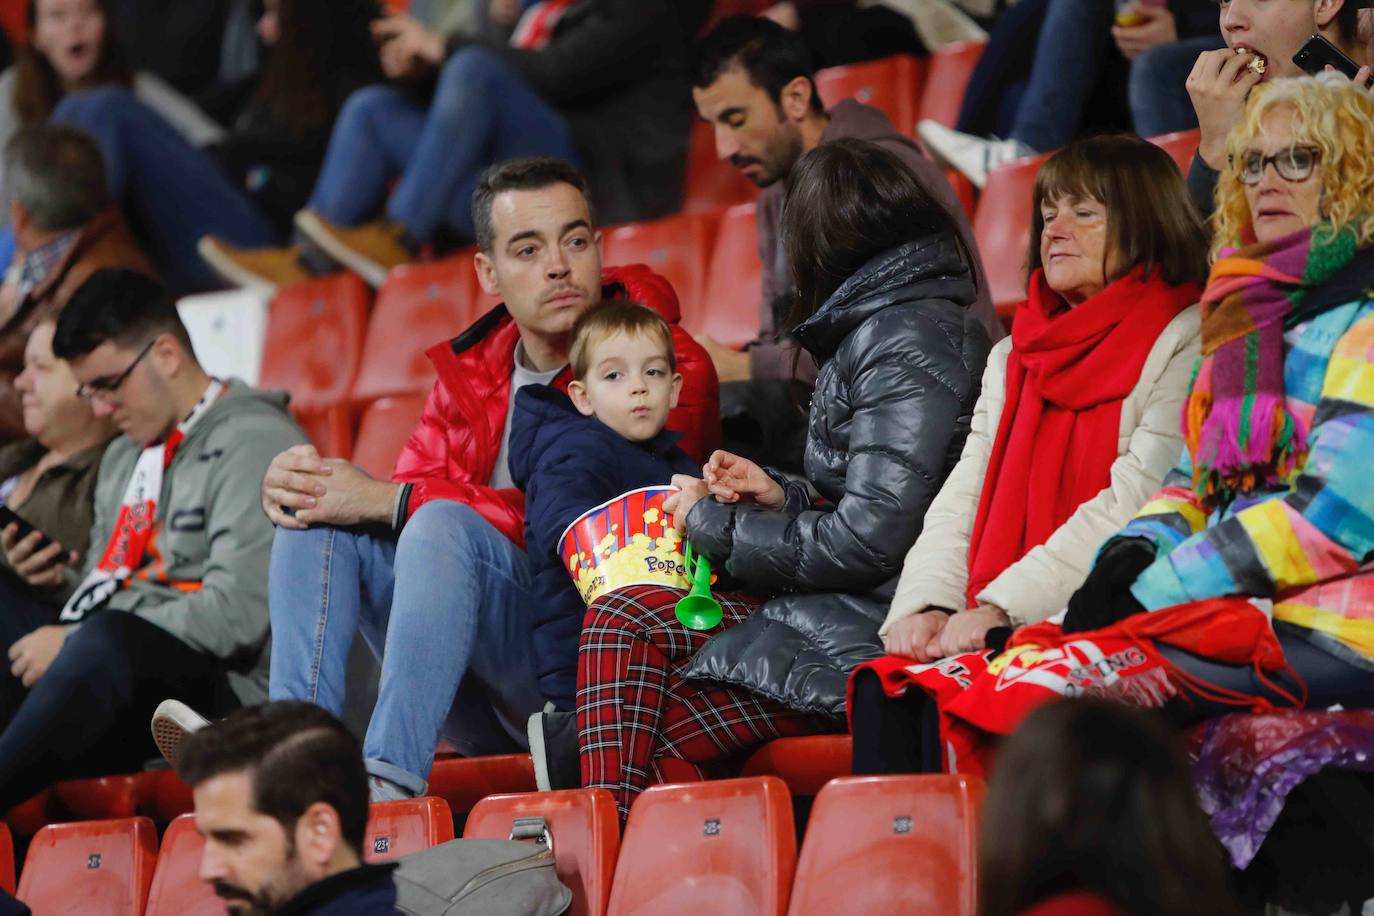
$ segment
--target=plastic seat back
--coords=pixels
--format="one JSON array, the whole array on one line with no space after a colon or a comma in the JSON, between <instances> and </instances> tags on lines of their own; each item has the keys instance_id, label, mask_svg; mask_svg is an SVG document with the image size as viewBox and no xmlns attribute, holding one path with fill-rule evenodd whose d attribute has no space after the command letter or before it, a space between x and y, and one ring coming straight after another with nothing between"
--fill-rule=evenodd
<instances>
[{"instance_id":1,"label":"plastic seat back","mask_svg":"<svg viewBox=\"0 0 1374 916\"><path fill-rule=\"evenodd\" d=\"M631 810L622 845L608 912L614 916L649 914L656 916L700 916L707 913L744 913L774 916L785 912L795 864L796 845L790 795L781 780L768 776L651 787L639 796Z\"/></svg>"},{"instance_id":2,"label":"plastic seat back","mask_svg":"<svg viewBox=\"0 0 1374 916\"><path fill-rule=\"evenodd\" d=\"M418 424L426 399L426 395L415 394L379 399L366 407L360 420L352 458L352 462L377 479L390 479L397 459L409 437Z\"/></svg>"},{"instance_id":3,"label":"plastic seat back","mask_svg":"<svg viewBox=\"0 0 1374 916\"><path fill-rule=\"evenodd\" d=\"M342 273L281 287L271 305L259 387L286 389L291 395L291 409L316 444L324 453L339 456L351 453L353 413L350 394L360 366L371 293L365 282L351 273Z\"/></svg>"},{"instance_id":4,"label":"plastic seat back","mask_svg":"<svg viewBox=\"0 0 1374 916\"><path fill-rule=\"evenodd\" d=\"M48 825L35 834L28 852L16 895L36 913L46 916L108 914L112 916L138 916L144 912L157 859L157 838L152 820L140 817L103 821L89 821Z\"/></svg>"},{"instance_id":5,"label":"plastic seat back","mask_svg":"<svg viewBox=\"0 0 1374 916\"><path fill-rule=\"evenodd\" d=\"M1048 155L1042 155L1014 162L992 171L979 199L973 222L974 237L984 265L994 304L1003 317L1008 316L1017 304L1025 299L1027 255L1030 236L1032 199L1036 174Z\"/></svg>"},{"instance_id":6,"label":"plastic seat back","mask_svg":"<svg viewBox=\"0 0 1374 916\"><path fill-rule=\"evenodd\" d=\"M763 266L758 254L756 207L751 203L730 207L720 217L705 290L698 311L684 312L682 325L694 334L705 334L728 346L741 347L758 337L760 329L762 296L761 286Z\"/></svg>"},{"instance_id":7,"label":"plastic seat back","mask_svg":"<svg viewBox=\"0 0 1374 916\"><path fill-rule=\"evenodd\" d=\"M385 861L424 850L454 838L453 818L449 805L442 798L427 796L417 798L375 803L369 806L369 815L364 841L364 859L370 863Z\"/></svg>"},{"instance_id":8,"label":"plastic seat back","mask_svg":"<svg viewBox=\"0 0 1374 916\"><path fill-rule=\"evenodd\" d=\"M610 267L639 263L645 264L668 280L676 291L683 314L693 314L700 310L717 220L716 213L694 213L670 217L650 222L627 224L605 231L603 246L603 263Z\"/></svg>"},{"instance_id":9,"label":"plastic seat back","mask_svg":"<svg viewBox=\"0 0 1374 916\"><path fill-rule=\"evenodd\" d=\"M11 832L7 824L0 822L0 888L13 896L16 888L16 880L13 839Z\"/></svg>"},{"instance_id":10,"label":"plastic seat back","mask_svg":"<svg viewBox=\"0 0 1374 916\"><path fill-rule=\"evenodd\" d=\"M1160 147L1170 154L1186 178L1194 155L1198 149L1200 141L1200 130L1194 129L1157 136L1150 138L1150 142Z\"/></svg>"},{"instance_id":11,"label":"plastic seat back","mask_svg":"<svg viewBox=\"0 0 1374 916\"><path fill-rule=\"evenodd\" d=\"M783 780L794 796L815 797L827 783L838 777L851 775L852 769L852 740L849 734L792 737L776 739L765 744L750 756L741 771L742 776L773 775Z\"/></svg>"},{"instance_id":12,"label":"plastic seat back","mask_svg":"<svg viewBox=\"0 0 1374 916\"><path fill-rule=\"evenodd\" d=\"M863 104L877 108L886 114L900 134L912 136L919 116L919 106L925 75L925 63L907 55L898 55L873 61L823 69L816 73L815 82L820 96L826 107L831 108L842 100L851 98Z\"/></svg>"},{"instance_id":13,"label":"plastic seat back","mask_svg":"<svg viewBox=\"0 0 1374 916\"><path fill-rule=\"evenodd\" d=\"M929 57L927 75L921 98L919 114L920 119L930 119L952 129L956 126L967 86L985 44L981 42L959 42L945 47Z\"/></svg>"},{"instance_id":14,"label":"plastic seat back","mask_svg":"<svg viewBox=\"0 0 1374 916\"><path fill-rule=\"evenodd\" d=\"M224 902L216 896L210 883L200 879L200 872L204 840L197 831L193 814L184 814L172 820L164 833L145 916L221 916L227 912Z\"/></svg>"},{"instance_id":15,"label":"plastic seat back","mask_svg":"<svg viewBox=\"0 0 1374 916\"><path fill-rule=\"evenodd\" d=\"M691 127L684 190L683 210L688 213L715 211L723 207L756 200L760 190L732 164L719 158L716 147L714 127L698 118Z\"/></svg>"},{"instance_id":16,"label":"plastic seat back","mask_svg":"<svg viewBox=\"0 0 1374 916\"><path fill-rule=\"evenodd\" d=\"M606 911L620 843L618 819L613 796L605 789L578 789L562 791L498 795L481 799L468 816L463 834L465 838L505 839L510 836L514 820L521 817L538 816L544 818L552 837L558 878L574 892L569 916L602 916Z\"/></svg>"},{"instance_id":17,"label":"plastic seat back","mask_svg":"<svg viewBox=\"0 0 1374 916\"><path fill-rule=\"evenodd\" d=\"M531 792L536 789L533 762L528 753L517 754L435 759L429 777L428 794L443 798L455 814L468 814L481 799L491 795L506 793Z\"/></svg>"},{"instance_id":18,"label":"plastic seat back","mask_svg":"<svg viewBox=\"0 0 1374 916\"><path fill-rule=\"evenodd\" d=\"M815 799L798 865L789 916L832 916L837 913L942 914L949 916L975 916L977 909L977 836L984 786L980 779L955 775L847 777L831 781Z\"/></svg>"},{"instance_id":19,"label":"plastic seat back","mask_svg":"<svg viewBox=\"0 0 1374 916\"><path fill-rule=\"evenodd\" d=\"M435 379L435 371L425 352L431 345L457 336L474 318L472 264L469 257L452 257L430 263L405 265L392 270L380 291L368 326L361 368L352 392L354 403L361 404L383 397L427 392Z\"/></svg>"}]
</instances>

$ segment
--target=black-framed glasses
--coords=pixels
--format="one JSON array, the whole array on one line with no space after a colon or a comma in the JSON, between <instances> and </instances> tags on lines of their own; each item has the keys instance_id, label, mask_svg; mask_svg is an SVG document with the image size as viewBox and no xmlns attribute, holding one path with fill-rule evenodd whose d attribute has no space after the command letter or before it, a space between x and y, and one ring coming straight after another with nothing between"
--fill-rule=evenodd
<instances>
[{"instance_id":1,"label":"black-framed glasses","mask_svg":"<svg viewBox=\"0 0 1374 916\"><path fill-rule=\"evenodd\" d=\"M1295 146L1267 156L1259 151L1251 150L1241 154L1238 175L1240 182L1249 186L1257 185L1262 179L1266 168L1272 163L1280 177L1291 182L1299 182L1309 178L1320 159L1320 150L1312 146Z\"/></svg>"},{"instance_id":2,"label":"black-framed glasses","mask_svg":"<svg viewBox=\"0 0 1374 916\"><path fill-rule=\"evenodd\" d=\"M81 385L78 389L77 394L81 399L89 401L95 399L105 400L114 395L127 380L137 366L150 351L158 338L153 338L140 352L124 371L114 376L106 376Z\"/></svg>"}]
</instances>

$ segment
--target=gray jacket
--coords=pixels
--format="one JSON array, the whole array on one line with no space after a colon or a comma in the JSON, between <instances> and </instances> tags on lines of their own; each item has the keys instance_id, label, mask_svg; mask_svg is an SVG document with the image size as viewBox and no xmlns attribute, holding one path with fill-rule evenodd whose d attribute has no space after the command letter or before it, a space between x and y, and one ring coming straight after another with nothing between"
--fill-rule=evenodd
<instances>
[{"instance_id":1,"label":"gray jacket","mask_svg":"<svg viewBox=\"0 0 1374 916\"><path fill-rule=\"evenodd\" d=\"M847 675L857 663L877 655L873 647L905 555L922 529L925 512L959 457L969 429L989 348L987 336L973 312L974 286L951 237L933 236L913 241L876 257L847 281L794 335L820 365L805 448L805 472L819 499L798 483L787 485L787 506L781 511L700 500L688 515L687 536L695 547L753 590L776 595L744 622L713 637L693 659L686 675L750 689L797 710L842 715Z\"/></svg>"},{"instance_id":2,"label":"gray jacket","mask_svg":"<svg viewBox=\"0 0 1374 916\"><path fill-rule=\"evenodd\" d=\"M270 461L280 452L307 439L286 411L286 393L258 391L235 379L224 394L194 426L165 473L156 513L155 558L151 549L144 555L145 567L155 565L154 582L136 578L108 601L107 610L132 611L221 662L237 697L246 704L266 700L270 646L266 580L274 529L260 507L260 485ZM95 512L85 573L93 568L111 537L124 492L143 447L122 435L110 445L102 461L95 493ZM176 584L200 584L197 590L179 589Z\"/></svg>"}]
</instances>

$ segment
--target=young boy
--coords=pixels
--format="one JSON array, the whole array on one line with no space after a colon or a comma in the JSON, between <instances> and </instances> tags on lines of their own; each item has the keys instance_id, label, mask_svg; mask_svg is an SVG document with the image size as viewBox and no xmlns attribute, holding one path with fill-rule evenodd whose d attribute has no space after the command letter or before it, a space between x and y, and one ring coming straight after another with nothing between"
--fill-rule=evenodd
<instances>
[{"instance_id":1,"label":"young boy","mask_svg":"<svg viewBox=\"0 0 1374 916\"><path fill-rule=\"evenodd\" d=\"M528 385L517 394L511 428L509 453L512 478L525 493L525 545L531 562L535 652L541 691L559 712L531 719L531 742L540 789L550 788L545 751L556 729L560 752L571 748L572 761L556 761L558 783L576 785L575 683L579 637L585 606L557 551L557 542L566 527L591 508L636 488L668 484L675 473L699 474L700 468L675 444L680 435L664 430L669 411L676 405L681 385L669 327L659 315L639 303L614 299L585 313L574 326L569 354L573 379L566 395L550 386ZM564 762L570 762L571 773L563 774Z\"/></svg>"}]
</instances>

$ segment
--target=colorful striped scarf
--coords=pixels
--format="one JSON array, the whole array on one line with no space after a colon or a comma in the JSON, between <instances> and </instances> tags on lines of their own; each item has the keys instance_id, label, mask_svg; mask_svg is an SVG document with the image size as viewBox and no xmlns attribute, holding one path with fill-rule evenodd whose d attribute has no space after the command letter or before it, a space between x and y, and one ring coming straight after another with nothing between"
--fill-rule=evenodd
<instances>
[{"instance_id":1,"label":"colorful striped scarf","mask_svg":"<svg viewBox=\"0 0 1374 916\"><path fill-rule=\"evenodd\" d=\"M1185 440L1193 459L1194 487L1201 497L1225 496L1286 479L1307 452L1306 428L1286 407L1284 379L1284 322L1312 287L1321 285L1347 263L1356 251L1356 233L1348 229L1335 233L1325 224L1271 242L1226 250L1213 267L1202 299L1201 360L1182 415Z\"/></svg>"}]
</instances>

